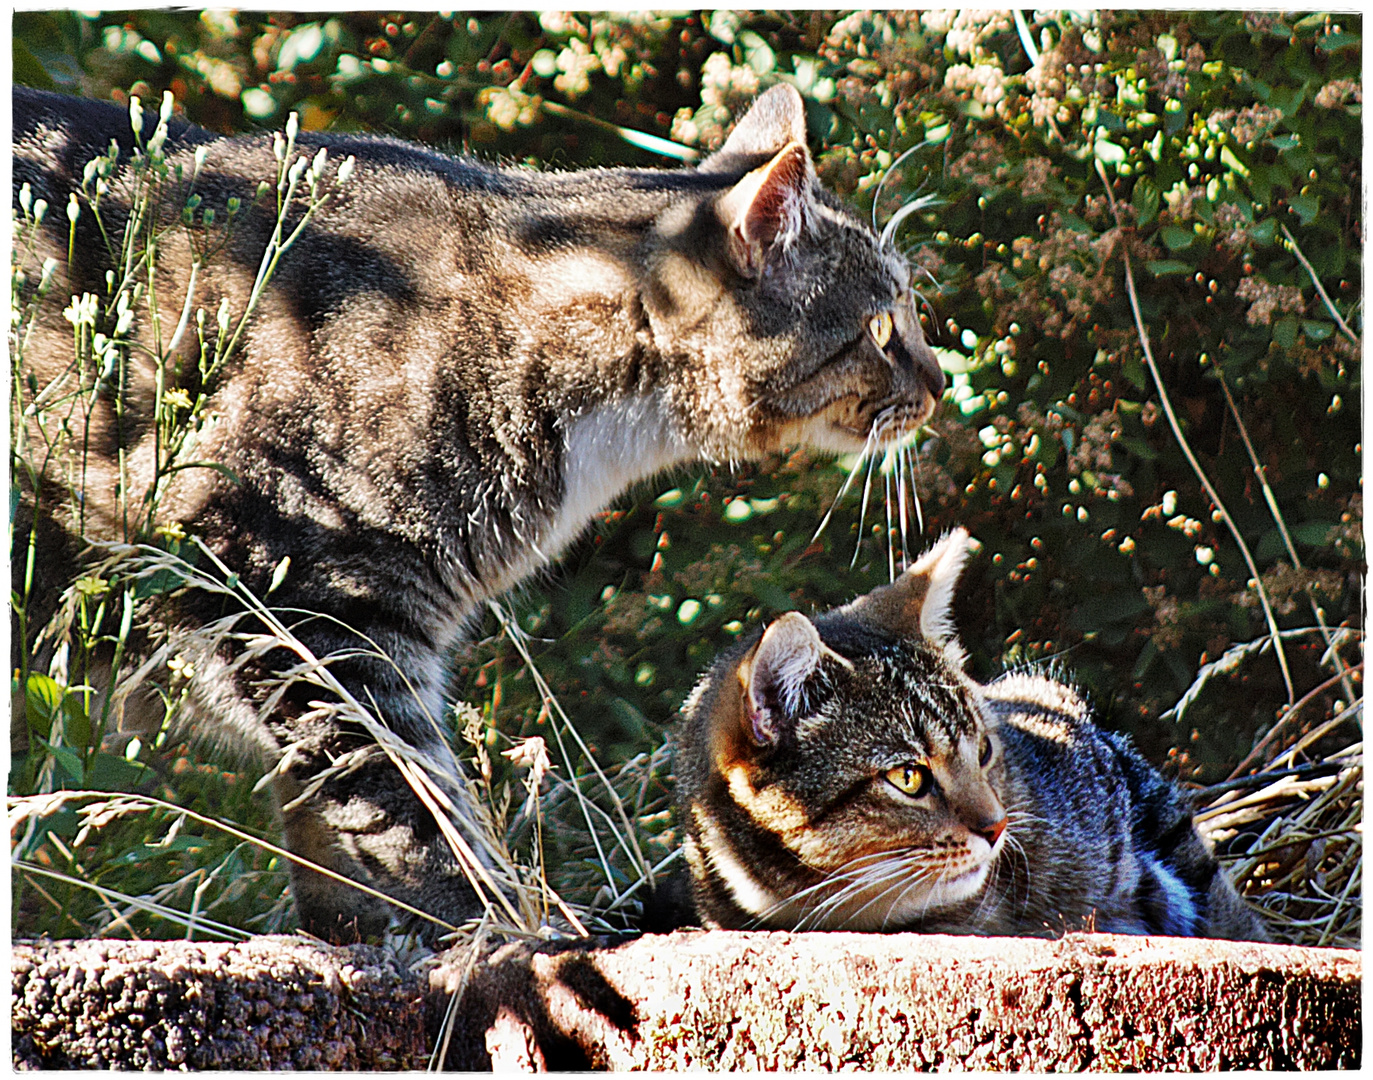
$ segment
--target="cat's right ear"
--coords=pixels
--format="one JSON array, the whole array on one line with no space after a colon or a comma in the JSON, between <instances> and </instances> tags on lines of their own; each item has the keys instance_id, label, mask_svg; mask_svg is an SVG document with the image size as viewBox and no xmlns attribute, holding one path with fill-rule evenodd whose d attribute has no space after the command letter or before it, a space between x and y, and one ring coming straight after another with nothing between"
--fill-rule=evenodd
<instances>
[{"instance_id":1,"label":"cat's right ear","mask_svg":"<svg viewBox=\"0 0 1373 1080\"><path fill-rule=\"evenodd\" d=\"M845 613L902 638L922 637L935 645L945 648L957 663L962 663L962 651L957 641L951 615L952 600L959 577L973 545L970 535L961 527L951 531L926 552L893 583L876 589L841 609Z\"/></svg>"},{"instance_id":2,"label":"cat's right ear","mask_svg":"<svg viewBox=\"0 0 1373 1080\"><path fill-rule=\"evenodd\" d=\"M798 612L790 612L781 616L767 627L759 641L739 666L738 675L741 691L744 733L756 745L765 747L777 744L786 721L794 716L802 703L805 683L814 673L827 649L811 621Z\"/></svg>"},{"instance_id":3,"label":"cat's right ear","mask_svg":"<svg viewBox=\"0 0 1373 1080\"><path fill-rule=\"evenodd\" d=\"M716 204L716 213L725 231L726 250L733 268L744 278L757 278L773 254L783 250L800 235L805 225L814 173L810 155L804 143L790 143L765 164L745 175L732 189L720 196Z\"/></svg>"},{"instance_id":4,"label":"cat's right ear","mask_svg":"<svg viewBox=\"0 0 1373 1080\"><path fill-rule=\"evenodd\" d=\"M791 144L805 145L807 138L804 103L800 93L789 84L778 84L759 96L733 130L723 146L700 165L700 172L740 172L755 168Z\"/></svg>"}]
</instances>

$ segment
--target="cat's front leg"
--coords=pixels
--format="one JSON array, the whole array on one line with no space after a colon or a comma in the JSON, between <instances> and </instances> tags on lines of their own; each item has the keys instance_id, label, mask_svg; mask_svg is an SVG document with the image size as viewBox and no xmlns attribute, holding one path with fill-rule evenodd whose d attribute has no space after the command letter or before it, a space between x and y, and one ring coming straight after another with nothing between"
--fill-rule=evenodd
<instances>
[{"instance_id":1,"label":"cat's front leg","mask_svg":"<svg viewBox=\"0 0 1373 1080\"><path fill-rule=\"evenodd\" d=\"M436 731L425 735L421 727L433 721L396 702L400 694L380 680L356 675L339 680L352 700L374 700L376 717L398 736L387 740L390 751L337 712L325 715L320 701L284 701L270 723L284 751L272 781L287 848L300 859L291 865L292 888L302 928L326 940L342 943L376 940L391 926L412 930L431 942L444 928L417 911L456 928L480 911L481 905L469 881L473 854L482 863L484 844L453 756ZM449 818L442 830L430 805ZM454 846L465 849L467 870ZM429 807L415 790L423 787Z\"/></svg>"},{"instance_id":2,"label":"cat's front leg","mask_svg":"<svg viewBox=\"0 0 1373 1080\"><path fill-rule=\"evenodd\" d=\"M291 882L302 929L332 942L377 941L392 924L417 932L424 940L433 940L443 927L385 902L358 884L457 927L479 910L478 900L434 820L380 746L361 748L360 758L313 790L316 768L331 769L327 761L303 759L273 780L287 848L304 861L291 864Z\"/></svg>"}]
</instances>

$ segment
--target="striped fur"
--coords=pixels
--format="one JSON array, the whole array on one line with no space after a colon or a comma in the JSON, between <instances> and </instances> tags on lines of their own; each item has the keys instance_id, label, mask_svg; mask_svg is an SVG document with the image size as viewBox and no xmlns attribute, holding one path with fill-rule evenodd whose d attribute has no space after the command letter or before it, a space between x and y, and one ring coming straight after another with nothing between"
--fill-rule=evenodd
<instances>
[{"instance_id":1,"label":"striped fur","mask_svg":"<svg viewBox=\"0 0 1373 1080\"><path fill-rule=\"evenodd\" d=\"M310 158L327 150L326 199L281 261L233 357L207 388L212 418L190 444L196 459L221 469L182 468L165 485L158 519L198 536L260 597L288 556L291 565L272 602L325 617L299 622L299 636L320 657L375 642L396 665L357 656L333 669L356 700L372 703L400 738L442 759L450 754L433 718L442 718L450 651L485 603L543 568L588 528L596 512L632 484L687 461L737 461L798 444L858 453L879 436L904 437L928 419L944 380L919 326L909 267L817 181L807 147L803 100L790 86L768 90L699 170L600 169L560 173L498 167L385 138L302 132L296 149ZM127 113L112 104L14 90L15 206L22 185L52 208L24 250L27 303L49 257L56 267L53 297L33 332L19 377L80 402L81 468L56 462L47 476L82 475L81 492L54 482L21 493L12 548L22 589L28 523L37 520L38 584L28 626L41 627L78 569L86 542L130 539L114 492L124 477L135 509L150 483L158 436L151 414L160 377L145 348L129 347L121 414L89 385L62 387L72 365L72 327L60 315L67 295L104 294L109 260L92 212L80 215L70 264L65 208L88 163L116 141L120 156L102 205L102 228L119 237L126 221L132 142ZM277 700L270 681L290 660L277 653L242 668L227 643L216 656L193 655L195 669L234 674L190 689L193 733L252 750L275 775L288 846L342 875L457 924L480 909L433 819L383 753L317 710L304 683ZM175 179L161 203L173 226L191 183L220 224L209 231L169 228L158 244L157 294L166 310L204 308L211 355L220 300L235 319L243 312L276 218L276 200L253 195L277 170L271 136L224 138L173 120L166 149ZM293 888L304 926L322 936L346 940L380 934L393 910L344 884L293 866ZM222 614L219 597L173 596L167 619L189 633ZM199 393L196 333L186 333L166 368L167 388ZM357 766L319 786L310 782L345 756ZM192 242L216 250L200 274L192 275ZM129 330L136 344L154 341L145 312ZM230 199L242 202L227 239L222 229ZM469 807L457 824L473 836L480 817ZM300 198L287 211L286 234L302 221ZM333 184L344 159L356 162L348 184Z\"/></svg>"},{"instance_id":2,"label":"striped fur","mask_svg":"<svg viewBox=\"0 0 1373 1080\"><path fill-rule=\"evenodd\" d=\"M1257 916L1243 904L1193 827L1183 796L1136 752L1126 737L1097 729L1084 700L1070 685L1020 672L983 687L967 677L948 616L949 602L970 541L960 529L944 539L894 584L813 621L790 613L720 660L689 699L677 760L679 805L698 916L708 927L903 931L1054 936L1070 930L1267 939ZM909 791L910 767L928 771L929 789Z\"/></svg>"}]
</instances>

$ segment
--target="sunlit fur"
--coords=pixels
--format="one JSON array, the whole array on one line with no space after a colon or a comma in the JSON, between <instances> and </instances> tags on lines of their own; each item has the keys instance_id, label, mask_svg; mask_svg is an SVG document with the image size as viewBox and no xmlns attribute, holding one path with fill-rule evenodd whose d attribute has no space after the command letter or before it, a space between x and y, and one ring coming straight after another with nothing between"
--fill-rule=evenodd
<instances>
[{"instance_id":1,"label":"sunlit fur","mask_svg":"<svg viewBox=\"0 0 1373 1080\"><path fill-rule=\"evenodd\" d=\"M342 684L410 745L446 754L431 715L442 715L448 657L485 604L544 568L589 528L599 510L633 484L688 462L736 462L800 444L848 454L904 436L929 419L945 380L920 328L908 262L820 183L809 155L804 100L785 83L766 91L698 169L529 170L445 155L391 138L300 131L296 152L328 155L319 204L303 224L300 197L288 209L286 234L302 231L278 263L234 354L207 386L199 385L197 333L187 332L163 368L156 363L157 329L138 303L119 403L73 366L72 327L60 314L68 295L105 294L111 259L99 230L119 237L130 212L132 138L127 112L114 105L15 88L13 153L16 206L22 186L53 209L16 254L26 262L22 309L53 259L52 293L28 336L21 377L79 404L83 461L49 468L42 491L20 490L12 549L21 590L30 523L37 521L31 629L47 622L90 541L126 541L120 484L138 511L160 442L155 404L161 391L208 392L207 422L179 465L212 462L165 476L156 518L201 538L249 590L284 607L321 614L298 627L303 643L321 657L356 648L362 633L396 663L357 657L333 667ZM457 925L481 910L433 820L383 753L359 756L358 734L320 716L304 683L273 699L280 653L240 666L227 643L218 657L192 656L196 670L230 669L220 686L192 689L187 726L254 752L273 775L287 843L335 871ZM278 170L270 134L223 137L171 119L155 296L165 311L205 309L208 352L215 353L220 300L235 321L243 314L277 220L276 199L253 196ZM394 911L360 891L291 864L301 923L322 937L378 935ZM97 218L87 208L72 228L61 208L114 138L120 154ZM166 598L166 621L189 632L222 615L220 599L190 592ZM219 225L177 227L190 182ZM469 831L484 827L462 787L450 794ZM193 243L216 254L193 275ZM230 198L242 203L228 236L222 230ZM345 158L356 166L346 185L334 182ZM68 473L85 477L80 492L54 478Z\"/></svg>"},{"instance_id":2,"label":"sunlit fur","mask_svg":"<svg viewBox=\"0 0 1373 1080\"><path fill-rule=\"evenodd\" d=\"M695 907L702 923L714 927L1054 935L1073 930L1266 939L1257 917L1241 901L1192 826L1184 797L1141 758L1124 737L1097 729L1082 696L1064 683L1021 672L985 686L966 677L946 609L970 541L960 529L923 556L894 583L814 620L788 614L784 633L771 628L722 657L689 699L676 761L681 819L689 838ZM930 771L930 791L897 772L905 791L886 775L904 765Z\"/></svg>"}]
</instances>

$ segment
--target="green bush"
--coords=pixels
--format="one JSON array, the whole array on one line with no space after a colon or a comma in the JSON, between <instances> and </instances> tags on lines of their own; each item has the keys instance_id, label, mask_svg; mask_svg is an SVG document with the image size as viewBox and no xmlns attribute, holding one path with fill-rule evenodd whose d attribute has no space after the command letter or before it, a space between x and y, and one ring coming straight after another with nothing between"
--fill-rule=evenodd
<instances>
[{"instance_id":1,"label":"green bush","mask_svg":"<svg viewBox=\"0 0 1373 1080\"><path fill-rule=\"evenodd\" d=\"M894 235L923 275L926 325L952 384L917 453L879 466L792 456L745 467L684 472L624 499L548 579L521 587L509 606L552 693L607 768L636 760L617 780L656 862L674 846L661 746L680 702L712 657L758 621L790 608L823 609L870 588L943 529L963 523L984 547L969 568L955 613L980 678L1023 663L1048 664L1084 685L1108 726L1131 731L1152 761L1219 796L1236 767L1319 765L1355 742L1361 710L1361 20L1355 15L1146 12L1013 16L1009 13L800 13L291 15L143 13L20 13L15 20L16 79L101 96L172 89L191 119L226 132L279 125L296 109L304 126L381 130L487 155L558 167L689 162L715 147L756 91L782 79L802 90L821 177ZM494 614L456 661L459 690L482 709L491 746L549 731L550 711L509 631ZM1280 895L1294 872L1328 892L1357 880L1357 846L1344 825L1318 844L1305 832L1274 862L1267 818L1219 832L1250 891ZM567 883L592 889L590 839L566 823L552 835ZM1339 930L1357 942L1357 912L1331 902ZM1344 770L1334 789L1357 809L1359 776ZM900 532L898 487L919 490ZM575 751L562 772L587 767Z\"/></svg>"}]
</instances>

